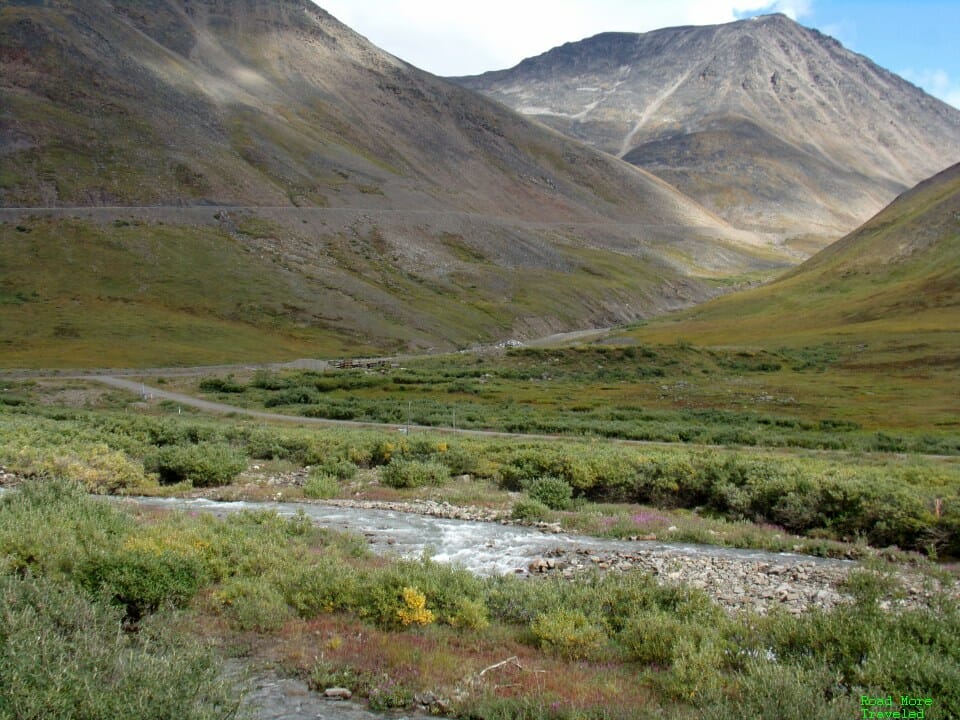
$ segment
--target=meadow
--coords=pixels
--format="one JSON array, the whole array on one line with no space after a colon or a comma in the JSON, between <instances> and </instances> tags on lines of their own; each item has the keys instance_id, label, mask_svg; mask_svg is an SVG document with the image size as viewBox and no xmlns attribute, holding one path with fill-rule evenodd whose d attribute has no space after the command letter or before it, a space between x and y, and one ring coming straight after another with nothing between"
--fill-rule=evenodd
<instances>
[{"instance_id":1,"label":"meadow","mask_svg":"<svg viewBox=\"0 0 960 720\"><path fill-rule=\"evenodd\" d=\"M840 343L792 348L711 348L682 343L648 345L523 348L488 354L465 353L407 360L388 369L358 369L210 376L180 385L188 392L207 395L231 404L305 416L393 423L696 444L806 448L960 455L953 366L931 366L925 374L909 363L898 371L890 362L866 368L857 348Z\"/></svg>"},{"instance_id":2,"label":"meadow","mask_svg":"<svg viewBox=\"0 0 960 720\"><path fill-rule=\"evenodd\" d=\"M443 432L299 427L196 414L75 379L0 382L0 466L28 480L0 497L0 717L127 717L131 706L143 717L235 718L239 689L221 672L225 656L269 661L316 687L346 686L375 709L411 708L427 697L430 711L461 718L664 718L808 717L812 707L824 718L853 718L863 695L915 694L933 699L926 717L953 717L960 711L960 654L956 648L960 611L956 598L939 594L925 607L882 609L880 600L897 595L897 560L934 577L947 577L930 559L960 555L960 469L952 457L775 448L630 443L575 437L546 440L461 436ZM655 532L659 538L863 558L868 564L847 581L848 604L803 614L728 614L698 589L661 586L641 571L526 580L510 577L483 579L430 560L392 560L370 555L363 538L316 529L303 517L283 519L266 510L226 518L116 506L95 494L203 494L216 497L272 497L276 490L253 467L280 473L308 468L302 485L282 487L284 498L437 499L492 508L523 522L556 522L568 530L624 539ZM246 395L222 384L214 393ZM344 373L329 378L365 378L364 374Z\"/></svg>"}]
</instances>

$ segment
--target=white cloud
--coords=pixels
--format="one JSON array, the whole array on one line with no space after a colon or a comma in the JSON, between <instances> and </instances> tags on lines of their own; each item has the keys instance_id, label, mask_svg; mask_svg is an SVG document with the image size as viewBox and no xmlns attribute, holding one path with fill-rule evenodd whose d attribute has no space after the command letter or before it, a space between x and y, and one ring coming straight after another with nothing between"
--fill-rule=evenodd
<instances>
[{"instance_id":1,"label":"white cloud","mask_svg":"<svg viewBox=\"0 0 960 720\"><path fill-rule=\"evenodd\" d=\"M486 0L482 2L451 2L447 0L315 0L320 6L385 50L423 69L442 75L472 74L513 66L521 60L567 42L579 40L604 31L642 32L677 25L725 23L758 12L782 12L795 19L801 19L810 13L811 0L617 0Z\"/></svg>"},{"instance_id":2,"label":"white cloud","mask_svg":"<svg viewBox=\"0 0 960 720\"><path fill-rule=\"evenodd\" d=\"M742 1L734 4L734 12L738 17L759 12L766 14L775 13L782 13L794 20L800 20L810 15L812 11L812 2L808 0L776 0L772 2L768 0L747 0L746 2Z\"/></svg>"},{"instance_id":3,"label":"white cloud","mask_svg":"<svg viewBox=\"0 0 960 720\"><path fill-rule=\"evenodd\" d=\"M955 107L960 109L960 80L951 78L948 72L942 69L923 69L917 70L911 68L898 72L901 76L923 89L928 93Z\"/></svg>"}]
</instances>

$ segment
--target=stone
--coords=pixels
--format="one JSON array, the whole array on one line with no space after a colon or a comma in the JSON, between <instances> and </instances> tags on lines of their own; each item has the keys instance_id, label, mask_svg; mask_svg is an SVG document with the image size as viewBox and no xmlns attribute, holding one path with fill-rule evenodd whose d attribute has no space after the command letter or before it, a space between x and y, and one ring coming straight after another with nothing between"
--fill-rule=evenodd
<instances>
[{"instance_id":1,"label":"stone","mask_svg":"<svg viewBox=\"0 0 960 720\"><path fill-rule=\"evenodd\" d=\"M539 559L535 560L528 565L528 571L532 573L545 573L549 569L549 565L547 561L542 558L537 558Z\"/></svg>"},{"instance_id":2,"label":"stone","mask_svg":"<svg viewBox=\"0 0 960 720\"><path fill-rule=\"evenodd\" d=\"M348 688L336 687L334 688L326 688L323 695L328 699L335 700L348 700L352 698L352 693Z\"/></svg>"},{"instance_id":3,"label":"stone","mask_svg":"<svg viewBox=\"0 0 960 720\"><path fill-rule=\"evenodd\" d=\"M422 706L429 707L437 702L437 697L432 692L426 691L428 692L421 693L414 696L414 702Z\"/></svg>"}]
</instances>

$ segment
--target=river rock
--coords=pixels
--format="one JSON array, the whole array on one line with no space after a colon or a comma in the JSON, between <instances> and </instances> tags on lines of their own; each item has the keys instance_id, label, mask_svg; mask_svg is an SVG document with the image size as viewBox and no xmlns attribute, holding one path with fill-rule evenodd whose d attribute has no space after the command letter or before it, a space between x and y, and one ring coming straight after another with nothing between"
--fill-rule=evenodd
<instances>
[{"instance_id":1,"label":"river rock","mask_svg":"<svg viewBox=\"0 0 960 720\"><path fill-rule=\"evenodd\" d=\"M24 477L16 473L3 466L0 466L0 486L6 486L11 487L19 484L24 481Z\"/></svg>"}]
</instances>

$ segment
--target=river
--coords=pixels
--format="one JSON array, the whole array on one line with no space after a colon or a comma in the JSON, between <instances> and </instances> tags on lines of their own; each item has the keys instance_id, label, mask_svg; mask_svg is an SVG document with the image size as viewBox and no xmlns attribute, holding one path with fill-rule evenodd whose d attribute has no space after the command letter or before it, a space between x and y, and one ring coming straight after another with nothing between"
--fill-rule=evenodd
<instances>
[{"instance_id":1,"label":"river","mask_svg":"<svg viewBox=\"0 0 960 720\"><path fill-rule=\"evenodd\" d=\"M680 559L708 577L712 573L722 587L737 582L734 571L768 581L768 589L787 578L788 573L804 568L800 576L793 575L794 585L802 585L806 578L811 592L818 592L827 574L850 567L851 563L790 554L681 543L609 540L499 523L442 518L392 510L360 508L314 503L256 502L226 502L193 498L113 497L118 504L225 515L246 510L270 510L286 517L302 512L317 526L363 534L375 553L414 559L429 554L434 561L457 564L477 574L487 576L527 572L531 564L545 557L586 557L596 561L600 556L645 554L668 563ZM371 713L356 703L332 701L310 691L302 681L281 676L269 668L252 667L230 660L228 673L244 679L246 709L259 720L381 720L403 716ZM769 592L767 600L776 603L784 600Z\"/></svg>"}]
</instances>

